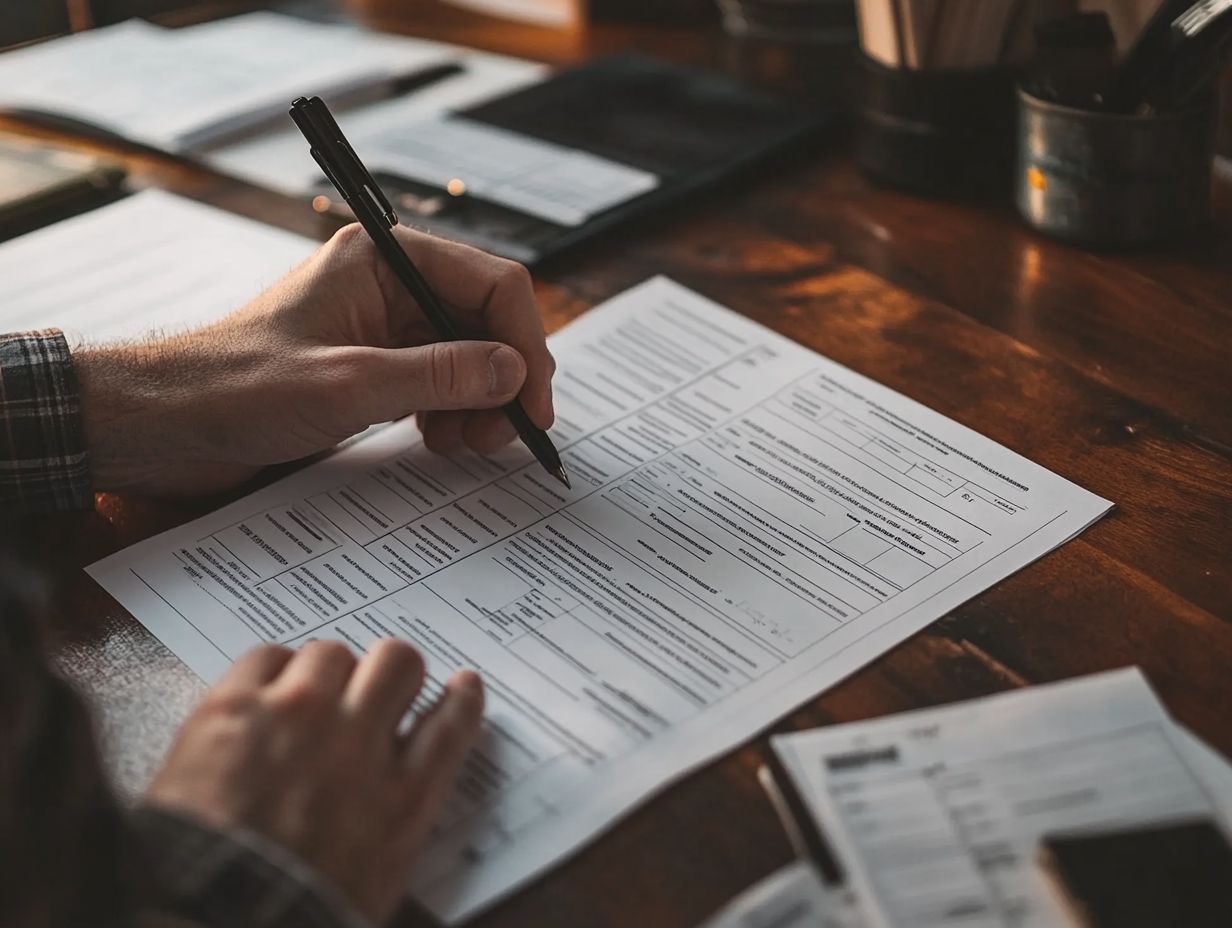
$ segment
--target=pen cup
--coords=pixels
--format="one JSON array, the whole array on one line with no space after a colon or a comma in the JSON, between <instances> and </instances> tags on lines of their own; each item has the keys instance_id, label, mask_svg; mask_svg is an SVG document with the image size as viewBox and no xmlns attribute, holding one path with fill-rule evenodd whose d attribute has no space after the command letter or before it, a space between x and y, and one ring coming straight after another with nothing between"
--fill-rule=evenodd
<instances>
[{"instance_id":1,"label":"pen cup","mask_svg":"<svg viewBox=\"0 0 1232 928\"><path fill-rule=\"evenodd\" d=\"M1014 87L1018 72L1009 68L918 69L890 68L862 54L862 96L856 158L866 174L879 181L920 194L961 198L994 196L1008 199L1011 188L1015 124Z\"/></svg>"},{"instance_id":2,"label":"pen cup","mask_svg":"<svg viewBox=\"0 0 1232 928\"><path fill-rule=\"evenodd\" d=\"M1196 228L1209 219L1217 105L1213 94L1178 112L1150 116L1112 114L1064 106L1038 98L1025 89L1019 89L1019 154L1016 175L1016 198L1019 212L1029 225L1046 234L1072 243L1096 247L1128 247L1162 241Z\"/></svg>"}]
</instances>

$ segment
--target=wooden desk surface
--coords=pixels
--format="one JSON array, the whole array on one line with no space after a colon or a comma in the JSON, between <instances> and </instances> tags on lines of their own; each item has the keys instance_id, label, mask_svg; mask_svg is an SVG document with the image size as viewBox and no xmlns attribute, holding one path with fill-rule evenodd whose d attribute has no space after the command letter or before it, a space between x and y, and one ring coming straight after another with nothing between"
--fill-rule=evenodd
<instances>
[{"instance_id":1,"label":"wooden desk surface","mask_svg":"<svg viewBox=\"0 0 1232 928\"><path fill-rule=\"evenodd\" d=\"M1176 716L1224 753L1232 755L1232 378L1232 176L1217 182L1217 233L1182 247L1130 256L1076 251L1024 230L1009 209L931 202L872 187L838 147L781 165L555 261L538 274L538 295L551 330L646 276L662 272L995 439L1118 504L1114 512L1079 538L963 606L770 729L785 731L899 711L1137 663ZM754 779L764 737L666 790L568 862L474 923L483 928L574 926L692 926L740 889L789 860L789 848ZM59 660L99 707L102 731L124 787L139 790L203 685L80 570L94 559L216 507L220 500L167 503L101 498L97 513L20 527L20 540L54 576L53 628ZM304 204L164 159L129 154L133 177L323 239L331 229ZM694 62L721 65L736 62L731 44L707 32L619 29L591 32L544 54L561 61L631 42ZM502 47L500 33L461 35L487 47ZM409 912L406 925L428 922Z\"/></svg>"}]
</instances>

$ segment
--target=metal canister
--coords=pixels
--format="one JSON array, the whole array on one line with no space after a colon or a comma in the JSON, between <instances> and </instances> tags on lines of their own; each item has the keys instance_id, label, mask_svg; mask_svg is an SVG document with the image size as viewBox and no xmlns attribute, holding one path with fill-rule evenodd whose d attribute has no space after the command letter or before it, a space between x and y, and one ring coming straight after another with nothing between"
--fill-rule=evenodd
<instances>
[{"instance_id":1,"label":"metal canister","mask_svg":"<svg viewBox=\"0 0 1232 928\"><path fill-rule=\"evenodd\" d=\"M1217 106L1213 95L1175 113L1152 115L1123 115L1074 108L1045 101L1020 88L1016 200L1021 215L1033 227L1049 235L1086 246L1123 247L1158 242L1193 230L1210 220L1211 178Z\"/></svg>"}]
</instances>

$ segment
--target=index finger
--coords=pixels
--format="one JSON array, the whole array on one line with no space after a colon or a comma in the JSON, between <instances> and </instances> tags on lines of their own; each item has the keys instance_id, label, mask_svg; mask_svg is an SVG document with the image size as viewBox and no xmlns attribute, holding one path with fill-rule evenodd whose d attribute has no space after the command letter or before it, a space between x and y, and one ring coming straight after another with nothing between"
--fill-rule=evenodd
<instances>
[{"instance_id":1,"label":"index finger","mask_svg":"<svg viewBox=\"0 0 1232 928\"><path fill-rule=\"evenodd\" d=\"M270 683L279 676L296 652L285 646L273 644L267 644L248 651L235 661L214 687L214 692L257 689Z\"/></svg>"},{"instance_id":2,"label":"index finger","mask_svg":"<svg viewBox=\"0 0 1232 928\"><path fill-rule=\"evenodd\" d=\"M462 316L461 320L476 336L494 339L515 348L526 361L526 378L519 397L533 421L542 428L550 427L553 417L551 379L556 366L547 348L544 327L539 313L530 275L524 266L465 245L438 238L398 225L393 233L437 294Z\"/></svg>"}]
</instances>

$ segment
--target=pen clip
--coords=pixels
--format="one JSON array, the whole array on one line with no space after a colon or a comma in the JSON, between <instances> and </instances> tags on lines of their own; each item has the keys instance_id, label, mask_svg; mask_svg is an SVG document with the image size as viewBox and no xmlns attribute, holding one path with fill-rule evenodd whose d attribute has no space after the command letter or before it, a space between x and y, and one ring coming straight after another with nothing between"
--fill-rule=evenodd
<instances>
[{"instance_id":1,"label":"pen clip","mask_svg":"<svg viewBox=\"0 0 1232 928\"><path fill-rule=\"evenodd\" d=\"M390 227L398 224L398 217L392 205L366 167L360 160L348 142L339 130L337 140L341 148L349 157L352 170L358 179L361 189L369 198Z\"/></svg>"},{"instance_id":2,"label":"pen clip","mask_svg":"<svg viewBox=\"0 0 1232 928\"><path fill-rule=\"evenodd\" d=\"M384 222L388 228L398 224L398 217L393 207L354 150L320 97L300 98L292 102L290 116L309 142L311 156L359 218L363 214Z\"/></svg>"},{"instance_id":3,"label":"pen clip","mask_svg":"<svg viewBox=\"0 0 1232 928\"><path fill-rule=\"evenodd\" d=\"M345 199L345 189L331 169L326 159L322 157L320 153L315 147L310 147L310 154L319 167L328 179Z\"/></svg>"},{"instance_id":4,"label":"pen clip","mask_svg":"<svg viewBox=\"0 0 1232 928\"><path fill-rule=\"evenodd\" d=\"M367 168L359 158L332 114L320 97L315 96L304 102L304 107L320 130L332 144L332 151L344 164L340 165L352 185L351 196L366 198L390 228L398 223L398 218L394 209Z\"/></svg>"}]
</instances>

